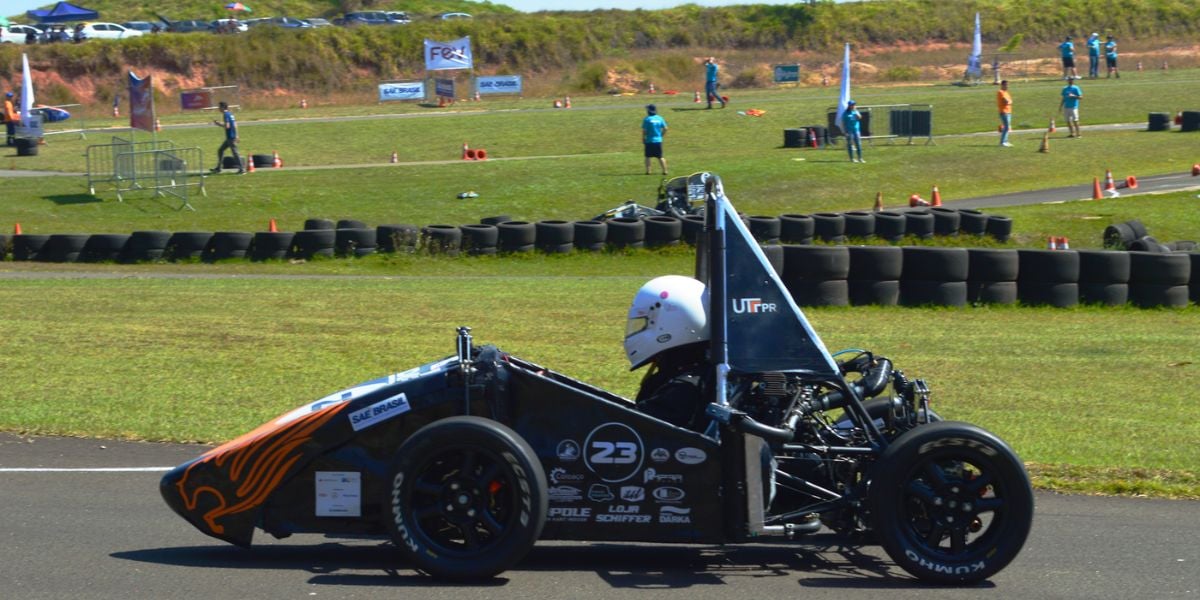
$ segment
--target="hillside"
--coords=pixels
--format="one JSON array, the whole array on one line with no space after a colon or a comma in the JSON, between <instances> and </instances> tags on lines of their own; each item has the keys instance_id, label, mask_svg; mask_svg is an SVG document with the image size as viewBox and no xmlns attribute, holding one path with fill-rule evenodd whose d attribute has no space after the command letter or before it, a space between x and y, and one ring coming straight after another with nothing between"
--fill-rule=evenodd
<instances>
[{"instance_id":1,"label":"hillside","mask_svg":"<svg viewBox=\"0 0 1200 600\"><path fill-rule=\"evenodd\" d=\"M467 12L473 15L516 13L513 8L487 1L461 0L249 0L243 3L252 9L250 17L292 16L302 18L313 17L335 17L347 12L362 10L396 10L408 12L411 17L418 18L454 11ZM119 22L134 20L154 20L160 14L170 20L226 18L230 13L221 7L228 2L212 0L151 0L140 2L130 2L119 0L86 0L74 3L98 11L101 20ZM24 14L8 16L14 22L28 22ZM48 2L43 8L52 7L56 2Z\"/></svg>"}]
</instances>

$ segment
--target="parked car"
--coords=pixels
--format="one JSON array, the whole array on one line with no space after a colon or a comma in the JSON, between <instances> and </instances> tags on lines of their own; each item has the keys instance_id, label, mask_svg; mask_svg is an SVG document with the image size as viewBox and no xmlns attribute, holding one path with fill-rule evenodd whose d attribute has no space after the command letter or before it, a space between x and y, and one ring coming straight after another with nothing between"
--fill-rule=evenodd
<instances>
[{"instance_id":1,"label":"parked car","mask_svg":"<svg viewBox=\"0 0 1200 600\"><path fill-rule=\"evenodd\" d=\"M394 22L398 24L409 24L411 20L407 13L402 11L387 11L385 14Z\"/></svg>"},{"instance_id":2,"label":"parked car","mask_svg":"<svg viewBox=\"0 0 1200 600\"><path fill-rule=\"evenodd\" d=\"M248 26L237 19L230 18L220 19L215 20L210 23L210 29L218 33L233 33L244 32L248 30Z\"/></svg>"},{"instance_id":3,"label":"parked car","mask_svg":"<svg viewBox=\"0 0 1200 600\"><path fill-rule=\"evenodd\" d=\"M395 21L391 20L384 11L362 11L346 13L341 19L339 24L346 26L373 25L388 25L395 24Z\"/></svg>"},{"instance_id":4,"label":"parked car","mask_svg":"<svg viewBox=\"0 0 1200 600\"><path fill-rule=\"evenodd\" d=\"M0 43L26 44L28 35L32 32L35 40L40 39L43 33L40 29L29 25L21 25L15 24L8 27L0 27Z\"/></svg>"},{"instance_id":5,"label":"parked car","mask_svg":"<svg viewBox=\"0 0 1200 600\"><path fill-rule=\"evenodd\" d=\"M276 26L286 28L312 28L311 24L304 20L291 17L282 16L280 17L273 17L256 20L254 26Z\"/></svg>"},{"instance_id":6,"label":"parked car","mask_svg":"<svg viewBox=\"0 0 1200 600\"><path fill-rule=\"evenodd\" d=\"M114 23L98 22L93 22L89 23L84 23L80 32L81 36L85 39L124 39L143 35L143 32Z\"/></svg>"},{"instance_id":7,"label":"parked car","mask_svg":"<svg viewBox=\"0 0 1200 600\"><path fill-rule=\"evenodd\" d=\"M121 24L126 28L140 31L144 33L151 33L164 30L167 28L165 23L158 21L128 21Z\"/></svg>"},{"instance_id":8,"label":"parked car","mask_svg":"<svg viewBox=\"0 0 1200 600\"><path fill-rule=\"evenodd\" d=\"M210 31L212 27L209 21L203 20L194 20L172 21L168 23L168 27L167 31L177 33L187 33L201 31Z\"/></svg>"},{"instance_id":9,"label":"parked car","mask_svg":"<svg viewBox=\"0 0 1200 600\"><path fill-rule=\"evenodd\" d=\"M330 21L324 18L316 17L305 19L311 27L325 27L333 25Z\"/></svg>"},{"instance_id":10,"label":"parked car","mask_svg":"<svg viewBox=\"0 0 1200 600\"><path fill-rule=\"evenodd\" d=\"M438 19L445 20L464 19L468 19L472 18L472 15L466 13L460 12L449 12L447 13L443 13L437 16Z\"/></svg>"}]
</instances>

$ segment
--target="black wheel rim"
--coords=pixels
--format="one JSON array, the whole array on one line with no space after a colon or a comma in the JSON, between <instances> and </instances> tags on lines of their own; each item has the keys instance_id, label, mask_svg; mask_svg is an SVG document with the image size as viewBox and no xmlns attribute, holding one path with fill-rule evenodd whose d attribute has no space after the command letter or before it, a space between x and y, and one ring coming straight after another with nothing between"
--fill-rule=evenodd
<instances>
[{"instance_id":1,"label":"black wheel rim","mask_svg":"<svg viewBox=\"0 0 1200 600\"><path fill-rule=\"evenodd\" d=\"M913 546L921 549L923 554L945 561L961 561L989 551L1001 536L1006 520L1008 504L1008 492L997 466L986 456L956 452L943 452L922 458L904 481L904 488L900 507L903 532Z\"/></svg>"},{"instance_id":2,"label":"black wheel rim","mask_svg":"<svg viewBox=\"0 0 1200 600\"><path fill-rule=\"evenodd\" d=\"M501 542L513 525L512 520L517 512L517 487L514 475L507 461L497 454L475 447L453 447L440 450L423 464L410 484L409 501L411 520L417 533L440 555L468 556L478 554Z\"/></svg>"}]
</instances>

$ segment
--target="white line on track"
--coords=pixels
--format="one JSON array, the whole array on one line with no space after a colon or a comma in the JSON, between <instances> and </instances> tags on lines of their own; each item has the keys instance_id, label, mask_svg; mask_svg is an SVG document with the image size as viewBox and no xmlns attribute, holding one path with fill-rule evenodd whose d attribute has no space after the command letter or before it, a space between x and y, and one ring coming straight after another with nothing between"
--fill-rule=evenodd
<instances>
[{"instance_id":1,"label":"white line on track","mask_svg":"<svg viewBox=\"0 0 1200 600\"><path fill-rule=\"evenodd\" d=\"M174 467L122 467L100 468L52 468L30 467L25 468L19 467L0 467L0 473L26 472L49 473L72 472L102 473L105 472L166 472Z\"/></svg>"}]
</instances>

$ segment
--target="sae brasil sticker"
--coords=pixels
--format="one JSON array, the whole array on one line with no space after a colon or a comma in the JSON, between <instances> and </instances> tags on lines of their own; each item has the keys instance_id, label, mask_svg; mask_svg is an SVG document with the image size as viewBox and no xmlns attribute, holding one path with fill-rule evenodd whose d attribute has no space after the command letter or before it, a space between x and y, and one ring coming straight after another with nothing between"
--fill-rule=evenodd
<instances>
[{"instance_id":1,"label":"sae brasil sticker","mask_svg":"<svg viewBox=\"0 0 1200 600\"><path fill-rule=\"evenodd\" d=\"M410 406L404 393L400 393L396 395L349 414L349 418L354 431L358 431L409 411Z\"/></svg>"}]
</instances>

